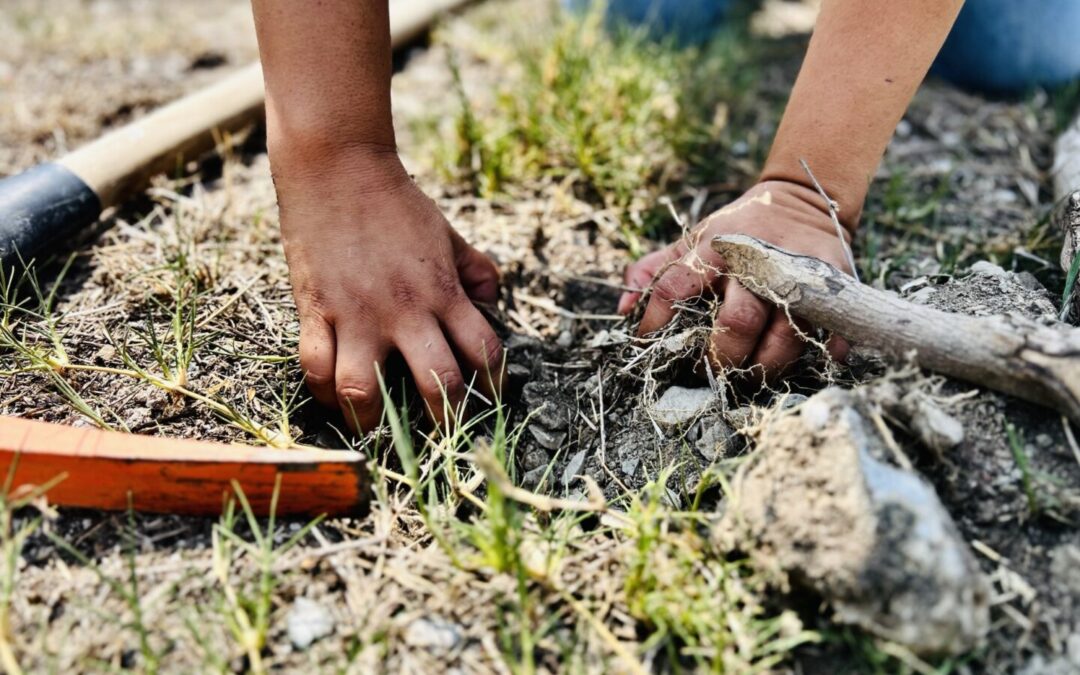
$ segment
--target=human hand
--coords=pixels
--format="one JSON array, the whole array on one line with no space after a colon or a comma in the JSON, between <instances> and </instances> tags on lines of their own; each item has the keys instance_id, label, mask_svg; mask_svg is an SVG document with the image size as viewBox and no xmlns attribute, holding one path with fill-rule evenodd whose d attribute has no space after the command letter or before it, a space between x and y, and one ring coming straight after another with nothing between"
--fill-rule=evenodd
<instances>
[{"instance_id":1,"label":"human hand","mask_svg":"<svg viewBox=\"0 0 1080 675\"><path fill-rule=\"evenodd\" d=\"M779 375L803 354L809 327L801 318L792 322L784 311L755 296L735 278L724 274L724 261L710 246L712 238L722 234L745 234L773 244L792 252L819 258L851 274L842 245L821 196L810 188L788 181L766 181L758 184L733 203L715 212L679 241L641 258L626 269L625 282L631 288L644 290L651 285L652 293L639 327L639 335L651 333L665 326L676 314L674 304L711 292L722 300L716 311L709 351L711 363L719 368L759 367L768 379ZM628 314L641 296L643 291L627 291L619 301L619 313ZM835 336L826 344L833 359L842 360L849 349L843 340Z\"/></svg>"},{"instance_id":2,"label":"human hand","mask_svg":"<svg viewBox=\"0 0 1080 675\"><path fill-rule=\"evenodd\" d=\"M468 379L474 376L479 389L493 394L500 387L503 356L500 340L472 301L494 302L499 275L492 261L465 242L407 174L394 150L351 149L334 158L321 157L318 162L293 161L286 151L272 158L281 216L281 230L300 322L300 359L311 393L323 404L340 408L351 428L370 431L381 419L382 400L376 372L395 349L403 356L433 419L444 421L444 397L455 410L465 398Z\"/></svg>"}]
</instances>

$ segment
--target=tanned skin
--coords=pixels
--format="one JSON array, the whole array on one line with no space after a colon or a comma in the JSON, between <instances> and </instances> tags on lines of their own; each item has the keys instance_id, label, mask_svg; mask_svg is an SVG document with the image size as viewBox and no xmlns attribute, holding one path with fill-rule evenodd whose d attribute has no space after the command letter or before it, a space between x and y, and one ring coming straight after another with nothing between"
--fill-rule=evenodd
<instances>
[{"instance_id":1,"label":"tanned skin","mask_svg":"<svg viewBox=\"0 0 1080 675\"><path fill-rule=\"evenodd\" d=\"M493 391L499 386L503 350L497 337L472 301L494 301L498 282L496 265L458 236L434 204L413 183L398 158L390 107L391 54L387 0L252 0L266 83L268 145L281 215L282 234L301 325L300 357L312 394L324 404L340 407L352 427L368 430L380 420L381 402L376 373L393 350L401 353L436 421L442 418L444 391L453 406L461 402L470 379ZM683 239L632 264L625 273L628 287L652 291L639 331L643 335L663 327L674 316L673 303L710 292L723 299L716 314L710 355L719 367L760 366L765 376L776 377L800 356L806 344L784 315L723 274L723 261L708 245L713 236L724 233L746 234L850 270L826 205L800 164L803 159L835 202L848 239L854 233L869 185L892 134L960 10L963 0L826 0L759 183L736 201L711 215ZM618 309L627 314L641 297L641 290L624 293ZM842 358L847 346L835 338L829 345L834 357Z\"/></svg>"}]
</instances>

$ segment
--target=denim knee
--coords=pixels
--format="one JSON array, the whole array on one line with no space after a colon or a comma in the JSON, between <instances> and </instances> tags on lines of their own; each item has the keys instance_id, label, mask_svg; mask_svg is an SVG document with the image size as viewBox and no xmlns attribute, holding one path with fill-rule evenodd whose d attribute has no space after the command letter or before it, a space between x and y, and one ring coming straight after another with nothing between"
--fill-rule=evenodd
<instances>
[{"instance_id":1,"label":"denim knee","mask_svg":"<svg viewBox=\"0 0 1080 675\"><path fill-rule=\"evenodd\" d=\"M981 90L1008 92L1018 92L1036 86L1052 86L1080 77L1080 0L968 0L935 63L933 72L959 85Z\"/></svg>"},{"instance_id":2,"label":"denim knee","mask_svg":"<svg viewBox=\"0 0 1080 675\"><path fill-rule=\"evenodd\" d=\"M658 38L673 37L679 42L693 43L706 41L723 19L730 0L607 0L607 20L610 26L626 25L646 27L651 35ZM574 10L582 10L592 5L594 0L563 0L564 6Z\"/></svg>"}]
</instances>

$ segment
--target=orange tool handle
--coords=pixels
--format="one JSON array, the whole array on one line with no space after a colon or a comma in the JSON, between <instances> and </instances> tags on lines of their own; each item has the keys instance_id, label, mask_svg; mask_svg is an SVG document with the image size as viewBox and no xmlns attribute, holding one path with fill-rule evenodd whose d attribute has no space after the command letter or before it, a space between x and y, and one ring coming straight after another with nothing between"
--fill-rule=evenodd
<instances>
[{"instance_id":1,"label":"orange tool handle","mask_svg":"<svg viewBox=\"0 0 1080 675\"><path fill-rule=\"evenodd\" d=\"M276 515L365 515L371 489L364 456L356 452L312 449L284 450L127 434L90 428L79 428L9 417L0 417L0 480L8 476L13 462L17 463L10 489L13 493L66 476L46 494L54 505L109 510L126 510L130 504L138 511L195 515L220 515L225 497L233 492L231 481L236 480L257 515L269 515L276 476L282 475Z\"/></svg>"}]
</instances>

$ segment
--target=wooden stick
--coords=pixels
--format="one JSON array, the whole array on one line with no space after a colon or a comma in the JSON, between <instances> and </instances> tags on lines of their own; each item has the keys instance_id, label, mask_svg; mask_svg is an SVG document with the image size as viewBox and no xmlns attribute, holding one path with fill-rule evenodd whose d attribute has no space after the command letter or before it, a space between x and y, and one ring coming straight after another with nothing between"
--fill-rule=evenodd
<instances>
[{"instance_id":1,"label":"wooden stick","mask_svg":"<svg viewBox=\"0 0 1080 675\"><path fill-rule=\"evenodd\" d=\"M268 516L276 477L282 475L277 515L361 515L366 512L370 494L370 482L363 455L347 451L315 450L282 450L137 435L4 417L0 426L0 481L7 477L14 462L15 468L11 489L13 494L63 478L45 494L49 502L64 506L126 511L130 492L134 509L148 512L199 515L220 515L224 496L232 493L231 480L237 480L257 515Z\"/></svg>"},{"instance_id":2,"label":"wooden stick","mask_svg":"<svg viewBox=\"0 0 1080 675\"><path fill-rule=\"evenodd\" d=\"M865 286L830 265L815 258L792 254L745 235L727 235L714 238L711 246L723 257L729 272L754 294L787 308L789 312L856 343L901 358L912 354L917 365L1051 407L1080 424L1080 330L1045 326L1019 316L976 317L945 312L903 300L896 295Z\"/></svg>"}]
</instances>

